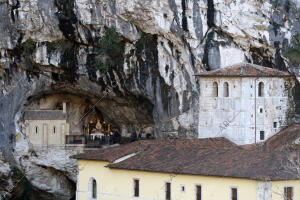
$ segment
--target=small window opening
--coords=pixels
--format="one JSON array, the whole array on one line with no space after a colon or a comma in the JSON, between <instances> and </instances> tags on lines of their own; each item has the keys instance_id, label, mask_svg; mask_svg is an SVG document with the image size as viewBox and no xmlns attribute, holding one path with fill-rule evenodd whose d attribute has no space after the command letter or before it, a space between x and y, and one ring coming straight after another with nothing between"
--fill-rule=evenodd
<instances>
[{"instance_id":1,"label":"small window opening","mask_svg":"<svg viewBox=\"0 0 300 200\"><path fill-rule=\"evenodd\" d=\"M263 113L263 108L260 108L260 111L258 112Z\"/></svg>"},{"instance_id":2,"label":"small window opening","mask_svg":"<svg viewBox=\"0 0 300 200\"><path fill-rule=\"evenodd\" d=\"M284 200L293 200L293 187L284 187Z\"/></svg>"},{"instance_id":3,"label":"small window opening","mask_svg":"<svg viewBox=\"0 0 300 200\"><path fill-rule=\"evenodd\" d=\"M273 122L273 127L276 128L277 128L277 122Z\"/></svg>"},{"instance_id":4,"label":"small window opening","mask_svg":"<svg viewBox=\"0 0 300 200\"><path fill-rule=\"evenodd\" d=\"M185 186L181 186L181 192L185 192Z\"/></svg>"},{"instance_id":5,"label":"small window opening","mask_svg":"<svg viewBox=\"0 0 300 200\"><path fill-rule=\"evenodd\" d=\"M237 196L237 188L231 188L231 200L237 200L238 199Z\"/></svg>"},{"instance_id":6,"label":"small window opening","mask_svg":"<svg viewBox=\"0 0 300 200\"><path fill-rule=\"evenodd\" d=\"M196 200L202 200L202 194L201 185L197 185L196 188Z\"/></svg>"},{"instance_id":7,"label":"small window opening","mask_svg":"<svg viewBox=\"0 0 300 200\"><path fill-rule=\"evenodd\" d=\"M57 133L56 132L56 127L54 125L53 130L53 134Z\"/></svg>"},{"instance_id":8,"label":"small window opening","mask_svg":"<svg viewBox=\"0 0 300 200\"><path fill-rule=\"evenodd\" d=\"M264 83L262 82L260 82L258 86L258 95L259 97L263 97L264 95Z\"/></svg>"},{"instance_id":9,"label":"small window opening","mask_svg":"<svg viewBox=\"0 0 300 200\"><path fill-rule=\"evenodd\" d=\"M35 133L38 134L38 127L36 125L35 129Z\"/></svg>"},{"instance_id":10,"label":"small window opening","mask_svg":"<svg viewBox=\"0 0 300 200\"><path fill-rule=\"evenodd\" d=\"M138 179L134 179L134 195L135 197L139 197L139 180Z\"/></svg>"},{"instance_id":11,"label":"small window opening","mask_svg":"<svg viewBox=\"0 0 300 200\"><path fill-rule=\"evenodd\" d=\"M225 97L229 97L229 87L227 82L225 82L223 86L223 96Z\"/></svg>"},{"instance_id":12,"label":"small window opening","mask_svg":"<svg viewBox=\"0 0 300 200\"><path fill-rule=\"evenodd\" d=\"M217 82L214 82L213 85L213 92L212 96L214 97L218 97L218 86Z\"/></svg>"},{"instance_id":13,"label":"small window opening","mask_svg":"<svg viewBox=\"0 0 300 200\"><path fill-rule=\"evenodd\" d=\"M167 182L169 183L166 183L165 187L166 191L165 190L166 194L166 200L171 200L171 183Z\"/></svg>"},{"instance_id":14,"label":"small window opening","mask_svg":"<svg viewBox=\"0 0 300 200\"><path fill-rule=\"evenodd\" d=\"M264 140L265 139L265 135L264 131L260 131L260 140Z\"/></svg>"}]
</instances>

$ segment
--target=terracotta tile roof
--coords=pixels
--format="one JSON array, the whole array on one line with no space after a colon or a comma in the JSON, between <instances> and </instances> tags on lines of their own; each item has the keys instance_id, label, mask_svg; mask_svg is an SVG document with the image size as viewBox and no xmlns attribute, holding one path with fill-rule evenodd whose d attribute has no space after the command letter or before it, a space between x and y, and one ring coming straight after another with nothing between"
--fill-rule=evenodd
<instances>
[{"instance_id":1,"label":"terracotta tile roof","mask_svg":"<svg viewBox=\"0 0 300 200\"><path fill-rule=\"evenodd\" d=\"M133 153L140 151L140 148L144 150L149 148L153 148L153 146L161 146L166 144L166 140L141 140L136 142L123 145L104 149L97 150L89 153L84 153L73 156L71 157L77 159L95 160L112 162L120 158ZM236 146L235 144L228 140L224 138L212 138L210 139L182 139L170 140L172 141L176 141L177 143L186 144L197 147L198 148L217 148L221 146L226 147L231 147Z\"/></svg>"},{"instance_id":2,"label":"terracotta tile roof","mask_svg":"<svg viewBox=\"0 0 300 200\"><path fill-rule=\"evenodd\" d=\"M61 110L40 110L36 111L25 111L24 118L26 120L52 120L67 119L67 113L63 113L63 111Z\"/></svg>"},{"instance_id":3,"label":"terracotta tile roof","mask_svg":"<svg viewBox=\"0 0 300 200\"><path fill-rule=\"evenodd\" d=\"M196 76L209 77L225 76L230 77L287 77L292 75L288 72L282 71L275 69L261 66L253 64L247 63L240 63L229 67L221 68L216 70L204 72L196 74L195 73Z\"/></svg>"},{"instance_id":4,"label":"terracotta tile roof","mask_svg":"<svg viewBox=\"0 0 300 200\"><path fill-rule=\"evenodd\" d=\"M264 142L262 142L255 144L243 145L239 147L241 147L248 150L253 150L274 151L300 151L300 124L295 123L284 129L279 132Z\"/></svg>"},{"instance_id":5,"label":"terracotta tile roof","mask_svg":"<svg viewBox=\"0 0 300 200\"><path fill-rule=\"evenodd\" d=\"M265 143L266 143L266 149L270 151L275 151L273 150L280 151L284 151L289 150L287 151L293 150L291 151L300 150L300 124L292 124L292 125L281 131L267 140ZM298 142L295 140L299 139L299 141Z\"/></svg>"},{"instance_id":6,"label":"terracotta tile roof","mask_svg":"<svg viewBox=\"0 0 300 200\"><path fill-rule=\"evenodd\" d=\"M216 138L212 139L194 139L190 140L186 139L163 141L165 140L157 140L137 142L126 145L100 150L89 154L79 154L71 158L107 161L111 163L106 166L113 169L138 170L156 172L180 174L200 175L211 176L228 177L245 178L259 180L279 180L298 179L298 174L294 171L288 171L283 169L282 163L286 163L292 154L289 152L271 152L256 150L246 150L232 143L224 138ZM114 161L125 156L135 153L137 154L114 164Z\"/></svg>"}]
</instances>

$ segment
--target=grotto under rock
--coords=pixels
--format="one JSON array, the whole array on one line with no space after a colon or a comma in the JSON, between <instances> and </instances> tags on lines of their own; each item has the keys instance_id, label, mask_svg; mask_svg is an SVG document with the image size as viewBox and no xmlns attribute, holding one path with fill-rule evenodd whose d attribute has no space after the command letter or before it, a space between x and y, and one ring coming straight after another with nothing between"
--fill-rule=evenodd
<instances>
[{"instance_id":1,"label":"grotto under rock","mask_svg":"<svg viewBox=\"0 0 300 200\"><path fill-rule=\"evenodd\" d=\"M141 124L151 126L155 137L197 137L199 89L199 83L193 75L198 72L223 67L239 62L249 62L292 72L299 81L299 64L294 57L299 55L294 50L292 54L284 53L294 46L295 40L300 31L300 2L295 0L262 1L194 0L161 0L157 1L141 0L16 0L6 1L2 0L0 4L0 145L1 152L0 163L0 195L13 199L24 197L31 199L70 199L75 196L76 162L68 157L78 152L71 150L35 149L25 137L21 127L24 110L37 106L38 102L54 102L47 105L51 108L62 100L83 104L83 106L70 107L76 122L81 113L101 99L96 108L117 126L127 126ZM298 111L300 101L296 101L296 111ZM296 89L295 98L299 99L298 90ZM21 176L22 180L16 184Z\"/></svg>"}]
</instances>

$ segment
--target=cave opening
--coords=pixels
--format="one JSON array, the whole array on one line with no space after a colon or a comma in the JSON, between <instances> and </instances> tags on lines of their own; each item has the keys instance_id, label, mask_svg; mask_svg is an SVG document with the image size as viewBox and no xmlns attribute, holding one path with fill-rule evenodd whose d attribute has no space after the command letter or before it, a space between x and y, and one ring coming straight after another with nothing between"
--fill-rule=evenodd
<instances>
[{"instance_id":1,"label":"cave opening","mask_svg":"<svg viewBox=\"0 0 300 200\"><path fill-rule=\"evenodd\" d=\"M33 145L42 146L66 146L70 147L77 146L82 146L85 148L96 148L117 143L120 144L130 142L133 134L142 138L148 138L154 136L154 122L152 114L153 110L153 106L146 98L132 96L120 97L111 97L105 96L98 97L80 94L56 93L54 94L46 94L36 95L30 99L22 113L22 117L20 121L20 126L22 131Z\"/></svg>"}]
</instances>

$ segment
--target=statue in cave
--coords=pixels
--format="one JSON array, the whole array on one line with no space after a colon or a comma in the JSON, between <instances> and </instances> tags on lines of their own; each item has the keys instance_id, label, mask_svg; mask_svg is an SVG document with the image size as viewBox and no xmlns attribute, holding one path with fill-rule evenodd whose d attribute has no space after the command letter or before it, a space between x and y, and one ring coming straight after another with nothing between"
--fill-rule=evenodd
<instances>
[{"instance_id":1,"label":"statue in cave","mask_svg":"<svg viewBox=\"0 0 300 200\"><path fill-rule=\"evenodd\" d=\"M100 132L102 131L102 125L99 119L98 118L97 123L95 129L95 131Z\"/></svg>"}]
</instances>

